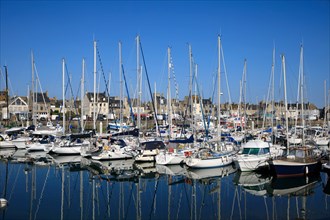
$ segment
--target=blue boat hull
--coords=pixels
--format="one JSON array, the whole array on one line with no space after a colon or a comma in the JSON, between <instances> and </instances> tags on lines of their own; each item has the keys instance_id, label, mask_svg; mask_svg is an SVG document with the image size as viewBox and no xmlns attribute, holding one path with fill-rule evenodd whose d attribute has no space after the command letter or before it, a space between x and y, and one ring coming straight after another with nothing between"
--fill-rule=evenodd
<instances>
[{"instance_id":1,"label":"blue boat hull","mask_svg":"<svg viewBox=\"0 0 330 220\"><path fill-rule=\"evenodd\" d=\"M304 164L300 164L292 165L275 163L275 164L271 162L270 165L271 168L275 173L277 177L282 177L301 176L306 176L319 173L321 169L321 163L319 162Z\"/></svg>"}]
</instances>

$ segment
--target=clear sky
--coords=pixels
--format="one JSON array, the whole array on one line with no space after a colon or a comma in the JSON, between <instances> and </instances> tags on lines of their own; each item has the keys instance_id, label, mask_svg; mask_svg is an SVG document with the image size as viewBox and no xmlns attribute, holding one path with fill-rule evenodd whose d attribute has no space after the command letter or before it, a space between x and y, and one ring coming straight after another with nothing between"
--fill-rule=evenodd
<instances>
[{"instance_id":1,"label":"clear sky","mask_svg":"<svg viewBox=\"0 0 330 220\"><path fill-rule=\"evenodd\" d=\"M165 93L167 86L167 46L171 47L175 75L180 100L188 94L189 76L189 62L188 43L192 48L194 60L198 67L198 82L204 98L211 98L213 90L213 79L217 71L217 35L221 35L223 49L229 86L233 102L238 102L240 82L243 73L244 59L247 59L247 84L246 98L247 102L254 103L267 97L272 60L272 52L274 45L276 50L275 63L275 101L283 99L280 55L284 53L286 57L288 96L288 102L296 102L298 81L300 46L303 42L304 52L305 96L307 101L314 103L321 109L324 105L324 81L326 80L328 90L330 82L330 48L329 44L330 26L330 7L329 0L303 1L29 1L1 0L0 11L0 62L2 73L0 80L1 89L4 88L4 64L8 67L11 95L26 95L31 81L31 50L33 50L37 70L43 91L48 91L50 97L62 98L62 58L65 58L68 71L71 76L74 96L78 95L82 66L82 58L86 59L86 80L85 87L87 91L93 92L93 38L97 41L104 72L106 79L111 74L110 95L119 95L119 70L118 41L122 42L122 52L123 62L131 97L136 96L136 51L135 38L139 34L152 89L156 83L157 91ZM99 60L97 65L99 92L106 91ZM225 81L225 71L222 64L222 102L228 101L228 94ZM150 99L145 80L145 71L143 71L143 98ZM174 79L172 79L172 97L174 97ZM65 97L70 97L69 92Z\"/></svg>"}]
</instances>

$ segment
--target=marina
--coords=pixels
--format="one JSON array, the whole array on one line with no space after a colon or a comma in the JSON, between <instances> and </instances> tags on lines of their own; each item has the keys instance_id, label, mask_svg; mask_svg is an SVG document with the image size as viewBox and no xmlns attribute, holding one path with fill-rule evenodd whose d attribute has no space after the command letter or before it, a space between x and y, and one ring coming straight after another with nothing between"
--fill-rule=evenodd
<instances>
[{"instance_id":1,"label":"marina","mask_svg":"<svg viewBox=\"0 0 330 220\"><path fill-rule=\"evenodd\" d=\"M330 219L330 114L329 33L330 9L328 0L306 1L58 1L15 1L1 0L0 5L0 49L0 220L74 219L169 220L216 220L225 219L235 220Z\"/></svg>"}]
</instances>

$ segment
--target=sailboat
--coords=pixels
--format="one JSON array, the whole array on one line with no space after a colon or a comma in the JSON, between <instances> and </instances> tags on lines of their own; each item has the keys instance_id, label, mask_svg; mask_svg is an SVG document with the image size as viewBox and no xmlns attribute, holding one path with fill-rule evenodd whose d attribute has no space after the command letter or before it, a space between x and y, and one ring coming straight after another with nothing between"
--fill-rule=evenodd
<instances>
[{"instance_id":1,"label":"sailboat","mask_svg":"<svg viewBox=\"0 0 330 220\"><path fill-rule=\"evenodd\" d=\"M186 158L186 163L188 167L195 168L209 168L225 166L230 165L233 161L233 157L237 152L233 149L229 149L225 151L222 150L224 144L220 142L213 142L207 141L209 142L203 142L203 147L200 148L187 159ZM219 35L218 38L218 120L217 135L221 138L220 107L220 98L221 94L220 83L221 76L220 75L220 62L221 40ZM206 136L208 138L208 131L205 126ZM212 150L216 149L219 151Z\"/></svg>"},{"instance_id":2,"label":"sailboat","mask_svg":"<svg viewBox=\"0 0 330 220\"><path fill-rule=\"evenodd\" d=\"M168 127L169 139L170 145L175 145L182 144L182 145L179 146L184 146L183 144L186 143L193 143L194 139L192 134L187 140L186 136L178 137L174 137L176 138L172 139L175 134L173 133L172 118L171 94L170 79L171 81L171 72L173 67L171 55L171 49L169 46L167 50L168 58L168 108L167 106L168 112ZM191 151L191 149L178 149L174 147L170 146L167 147L167 148L162 151L155 157L156 161L157 164L162 165L172 165L184 163L186 158L186 152Z\"/></svg>"},{"instance_id":3,"label":"sailboat","mask_svg":"<svg viewBox=\"0 0 330 220\"><path fill-rule=\"evenodd\" d=\"M97 160L109 160L128 159L132 159L137 154L135 150L135 147L130 145L129 143L126 143L124 139L117 138L114 138L110 139L107 146L104 146L102 151L98 154L92 156L92 159Z\"/></svg>"},{"instance_id":4,"label":"sailboat","mask_svg":"<svg viewBox=\"0 0 330 220\"><path fill-rule=\"evenodd\" d=\"M286 152L283 156L273 159L269 160L269 165L270 163L271 168L275 173L277 177L300 176L305 176L319 173L321 169L321 165L320 158L314 151L313 147L304 145L304 140L302 145L294 146L289 148L289 142L287 142L287 147ZM286 125L286 129L287 141L288 139L288 112L287 114L288 108L286 90L286 79L285 58L283 54L282 58L282 62L284 82L285 109ZM303 52L303 48L301 47L301 66L302 64ZM303 108L303 97L302 100L302 110ZM303 73L301 68L301 74ZM302 75L300 79L303 79ZM304 118L303 120L302 120L304 125Z\"/></svg>"}]
</instances>

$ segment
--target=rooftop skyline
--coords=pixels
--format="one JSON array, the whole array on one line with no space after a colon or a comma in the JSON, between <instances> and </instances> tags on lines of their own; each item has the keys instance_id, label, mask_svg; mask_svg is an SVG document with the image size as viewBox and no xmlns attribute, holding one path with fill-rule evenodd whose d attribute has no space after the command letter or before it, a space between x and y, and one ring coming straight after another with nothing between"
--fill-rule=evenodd
<instances>
[{"instance_id":1,"label":"rooftop skyline","mask_svg":"<svg viewBox=\"0 0 330 220\"><path fill-rule=\"evenodd\" d=\"M232 102L237 103L240 99L240 86L245 58L247 62L246 102L255 103L267 98L272 61L273 48L275 47L275 102L283 99L283 84L280 55L285 53L288 91L288 102L293 103L297 100L300 48L302 43L304 50L305 100L315 104L320 108L324 106L324 83L326 79L328 91L330 82L330 4L328 0L319 1L223 1L71 1L14 1L0 0L0 41L1 89L4 89L4 64L8 67L10 95L26 95L31 83L31 49L33 53L37 72L43 92L47 90L50 97L62 97L62 58L66 60L67 70L70 75L73 95L80 96L80 81L82 70L82 58L86 60L85 83L85 91L93 91L93 40L96 40L100 58L97 58L97 84L100 88L96 92L105 92L104 78L109 79L111 74L110 96L119 96L119 66L118 41L122 43L122 59L131 99L136 97L136 35L140 37L152 90L156 82L157 91L166 94L167 82L167 47L171 47L172 60L174 67L171 84L172 98L175 97L177 87L180 100L189 94L189 54L188 45L191 45L194 61L198 66L198 74L197 81L203 98L213 97L213 89L217 94L217 88L213 82L217 73L217 35L221 35L224 59L225 63L221 62L221 86L223 94L221 102L229 102L224 65L225 64ZM144 100L150 100L146 80L144 68L142 94ZM67 89L66 98L71 97L71 90ZM141 65L144 63L140 55Z\"/></svg>"}]
</instances>

